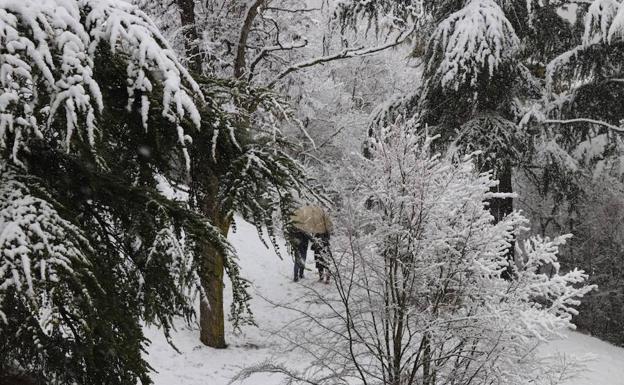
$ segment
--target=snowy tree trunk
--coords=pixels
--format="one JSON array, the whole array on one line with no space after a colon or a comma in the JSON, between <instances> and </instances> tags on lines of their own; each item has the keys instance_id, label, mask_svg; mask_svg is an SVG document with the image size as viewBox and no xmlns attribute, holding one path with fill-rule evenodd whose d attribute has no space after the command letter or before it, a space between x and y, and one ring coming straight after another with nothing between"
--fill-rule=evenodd
<instances>
[{"instance_id":1,"label":"snowy tree trunk","mask_svg":"<svg viewBox=\"0 0 624 385\"><path fill-rule=\"evenodd\" d=\"M180 11L180 15L182 26L184 30L184 42L186 55L189 69L194 72L199 74L202 70L202 63L201 54L199 50L199 36L197 32L194 8L195 5L194 0L176 0Z\"/></svg>"},{"instance_id":2,"label":"snowy tree trunk","mask_svg":"<svg viewBox=\"0 0 624 385\"><path fill-rule=\"evenodd\" d=\"M496 176L499 182L498 186L494 187L495 192L504 193L513 193L512 178L512 167L509 161L506 161L497 167L497 172ZM505 217L513 212L513 198L495 198L490 200L490 211L495 219L495 223L502 221ZM515 264L515 248L513 244L509 249L508 254L508 260L510 264L506 271L503 272L502 277L508 280L513 279L513 267Z\"/></svg>"},{"instance_id":3,"label":"snowy tree trunk","mask_svg":"<svg viewBox=\"0 0 624 385\"><path fill-rule=\"evenodd\" d=\"M204 268L201 277L201 282L207 297L200 302L200 341L206 345L215 348L224 348L227 346L225 342L224 323L224 308L223 293L224 285L223 281L224 271L224 257L218 250L206 245L202 252ZM227 234L229 225L219 226L221 231Z\"/></svg>"},{"instance_id":4,"label":"snowy tree trunk","mask_svg":"<svg viewBox=\"0 0 624 385\"><path fill-rule=\"evenodd\" d=\"M494 168L497 169L496 178L498 179L499 183L495 190L496 192L503 193L513 193L512 178L512 167L510 162L506 161ZM512 198L496 198L491 200L490 206L492 215L494 216L496 224L499 222L513 211L513 202Z\"/></svg>"},{"instance_id":5,"label":"snowy tree trunk","mask_svg":"<svg viewBox=\"0 0 624 385\"><path fill-rule=\"evenodd\" d=\"M263 5L265 0L255 0L248 8L239 37L237 52L234 62L234 76L238 79L245 75L246 65L245 57L246 55L247 41L252 28L254 20L258 14L259 8Z\"/></svg>"},{"instance_id":6,"label":"snowy tree trunk","mask_svg":"<svg viewBox=\"0 0 624 385\"><path fill-rule=\"evenodd\" d=\"M224 329L223 292L223 278L225 266L224 256L217 250L207 247L203 255L205 264L202 279L202 284L206 292L207 300L202 300L200 307L200 341L206 345L216 348L226 348ZM236 78L240 78L244 75L245 67L245 53L247 38L259 8L265 0L257 0L249 7L239 38L239 45L234 63L234 74ZM227 237L232 219L221 216L219 208L215 205L218 200L218 191L219 181L215 176L210 184L213 193L207 196L203 205L204 211L211 219L213 224L219 227L222 234ZM190 12L193 16L193 30L197 36L194 26L195 21L192 7L185 10L181 5L181 13ZM249 126L249 120L245 118L241 126ZM177 0L181 4L187 2L192 3L192 0ZM191 36L187 35L187 44Z\"/></svg>"},{"instance_id":7,"label":"snowy tree trunk","mask_svg":"<svg viewBox=\"0 0 624 385\"><path fill-rule=\"evenodd\" d=\"M224 315L224 306L223 293L224 285L223 280L225 268L225 257L222 252L208 244L204 244L201 251L202 267L200 275L201 283L207 296L200 303L200 341L206 345L215 348L225 348ZM212 174L209 178L208 192L199 205L204 213L226 238L231 224L231 218L227 218L222 215L218 205L218 178Z\"/></svg>"},{"instance_id":8,"label":"snowy tree trunk","mask_svg":"<svg viewBox=\"0 0 624 385\"><path fill-rule=\"evenodd\" d=\"M225 268L225 256L218 250L208 244L203 244L200 251L201 263L200 281L206 296L200 303L200 341L208 346L221 349L226 347L224 327L224 304L223 295L224 285L223 281ZM180 13L181 22L184 29L184 42L188 68L199 75L202 71L202 58L199 49L199 35L197 31L195 13L195 0L176 0ZM223 236L227 237L231 221L221 215L219 208L216 203L218 199L218 179L215 175L206 176L201 173L207 180L208 192L199 203L200 210L210 219L212 224L218 227Z\"/></svg>"},{"instance_id":9,"label":"snowy tree trunk","mask_svg":"<svg viewBox=\"0 0 624 385\"><path fill-rule=\"evenodd\" d=\"M432 364L432 354L431 350L430 337L428 333L424 333L421 344L423 347L422 353L423 355L422 363L423 361L423 385L435 385L435 378L433 373Z\"/></svg>"}]
</instances>

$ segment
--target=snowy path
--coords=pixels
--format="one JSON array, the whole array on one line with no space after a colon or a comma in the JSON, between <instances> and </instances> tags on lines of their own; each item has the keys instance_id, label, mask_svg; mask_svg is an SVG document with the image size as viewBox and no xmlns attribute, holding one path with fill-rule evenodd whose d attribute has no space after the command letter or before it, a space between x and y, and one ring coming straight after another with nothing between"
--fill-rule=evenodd
<instances>
[{"instance_id":1,"label":"snowy path","mask_svg":"<svg viewBox=\"0 0 624 385\"><path fill-rule=\"evenodd\" d=\"M169 346L159 330L147 329L146 334L154 343L148 348L149 356L148 361L159 373L152 375L156 385L226 385L233 375L240 371L243 367L264 361L276 354L280 353L280 341L270 332L277 331L290 320L291 314L268 303L263 297L277 303L285 303L297 299L297 285L292 280L292 261L285 251L281 252L285 260L280 260L272 250L267 250L259 240L255 228L239 220L237 232L229 235L239 254L243 276L251 280L253 287L252 310L259 328L250 327L244 328L242 335L233 335L232 330L226 330L226 341L229 345L228 349L222 350L212 349L204 346L198 341L199 331L195 327L191 329L185 326L173 333L174 344L183 354L178 354ZM256 375L244 383L251 384L264 385L277 384L281 381L276 377L272 379L267 375ZM294 364L301 359L290 352L286 359ZM226 286L226 313L229 309L230 291ZM313 268L313 262L310 257L307 262L307 268ZM313 282L311 278L305 278L307 284Z\"/></svg>"},{"instance_id":2,"label":"snowy path","mask_svg":"<svg viewBox=\"0 0 624 385\"><path fill-rule=\"evenodd\" d=\"M279 304L296 300L299 291L298 285L291 281L292 262L285 252L283 261L261 244L253 227L239 220L237 233L231 235L231 239L238 251L241 261L243 275L252 281L254 297L252 306L259 328L245 328L243 334L235 336L230 329L226 338L230 346L224 350L210 349L199 342L197 328L182 327L176 332L172 333L174 342L182 354L175 352L167 343L158 330L146 328L146 334L153 342L148 351L148 360L158 373L152 375L156 385L225 385L243 367L262 362L274 356L295 366L304 359L295 352L284 353L279 338L271 333L284 327L293 316L290 312L270 305L263 297ZM583 377L568 381L565 385L624 385L624 350L594 338L570 331L568 340L554 342L543 350L550 353L557 352L579 355L591 354L595 359L587 364L588 370ZM280 378L267 375L257 375L248 380L243 384L276 385L280 383ZM313 262L309 256L306 267L313 269ZM312 283L315 278L306 278L306 283Z\"/></svg>"}]
</instances>

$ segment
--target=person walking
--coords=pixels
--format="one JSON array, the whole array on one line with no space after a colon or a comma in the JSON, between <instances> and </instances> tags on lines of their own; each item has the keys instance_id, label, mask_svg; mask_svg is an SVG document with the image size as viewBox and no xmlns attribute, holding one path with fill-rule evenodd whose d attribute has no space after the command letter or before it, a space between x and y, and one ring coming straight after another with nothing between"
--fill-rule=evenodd
<instances>
[{"instance_id":1,"label":"person walking","mask_svg":"<svg viewBox=\"0 0 624 385\"><path fill-rule=\"evenodd\" d=\"M322 207L309 205L300 208L295 211L291 217L293 228L291 232L291 242L298 245L295 249L295 281L303 277L303 272L307 251L308 243L311 242L315 260L316 267L319 273L319 280L329 284L330 276L327 261L327 257L330 252L330 235L333 225L329 216ZM306 240L302 241L304 235Z\"/></svg>"},{"instance_id":2,"label":"person walking","mask_svg":"<svg viewBox=\"0 0 624 385\"><path fill-rule=\"evenodd\" d=\"M306 261L308 245L309 245L309 239L308 235L297 227L293 227L289 232L288 236L289 238L294 255L294 280L296 283L299 279L304 278L305 261Z\"/></svg>"}]
</instances>

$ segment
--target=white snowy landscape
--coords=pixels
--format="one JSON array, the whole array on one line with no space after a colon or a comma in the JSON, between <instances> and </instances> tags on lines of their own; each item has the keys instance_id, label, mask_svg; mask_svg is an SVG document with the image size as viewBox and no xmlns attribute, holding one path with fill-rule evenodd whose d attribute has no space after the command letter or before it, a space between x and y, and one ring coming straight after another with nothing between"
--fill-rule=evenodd
<instances>
[{"instance_id":1,"label":"white snowy landscape","mask_svg":"<svg viewBox=\"0 0 624 385\"><path fill-rule=\"evenodd\" d=\"M0 385L601 385L624 384L624 0L0 0Z\"/></svg>"},{"instance_id":2,"label":"white snowy landscape","mask_svg":"<svg viewBox=\"0 0 624 385\"><path fill-rule=\"evenodd\" d=\"M226 350L213 349L202 345L198 340L199 328L180 325L178 330L171 335L179 353L172 348L157 328L145 328L146 335L152 342L147 351L146 358L157 372L153 377L156 385L178 384L183 385L225 385L244 368L270 360L287 363L292 366L304 369L312 359L280 339L280 332L297 314L291 311L277 307L273 304L287 304L300 298L303 293L299 283L292 282L292 260L287 257L282 260L260 242L256 228L239 219L237 233L231 233L231 239L238 252L244 276L253 282L253 306L259 327L248 327L240 334L233 334L230 327L227 334L229 346ZM544 355L558 356L562 359L576 357L582 364L583 368L570 368L570 379L563 381L560 385L624 385L624 350L596 338L569 330L561 340L552 342L540 349ZM239 384L278 385L285 379L279 375L257 374ZM307 264L311 277L305 279L301 284L318 286L319 290L331 290L333 288L317 282L312 259L308 257Z\"/></svg>"}]
</instances>

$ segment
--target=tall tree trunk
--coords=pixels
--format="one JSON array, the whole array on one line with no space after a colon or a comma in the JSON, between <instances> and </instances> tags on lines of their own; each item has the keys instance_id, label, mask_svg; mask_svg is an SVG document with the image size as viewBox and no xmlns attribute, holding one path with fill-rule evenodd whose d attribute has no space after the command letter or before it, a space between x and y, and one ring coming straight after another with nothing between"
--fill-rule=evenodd
<instances>
[{"instance_id":1,"label":"tall tree trunk","mask_svg":"<svg viewBox=\"0 0 624 385\"><path fill-rule=\"evenodd\" d=\"M513 193L512 178L512 168L510 162L506 162L497 168L496 178L498 179L499 183L494 189L495 192L504 193ZM496 198L491 200L490 205L490 212L494 216L496 224L502 220L513 211L513 202L512 198Z\"/></svg>"},{"instance_id":2,"label":"tall tree trunk","mask_svg":"<svg viewBox=\"0 0 624 385\"><path fill-rule=\"evenodd\" d=\"M206 295L200 303L200 341L206 345L216 348L226 348L224 328L224 303L223 298L225 262L225 256L211 246L206 244L200 249L201 267L200 279ZM210 170L205 170L200 167L194 174L195 183L201 185L205 194L199 198L197 203L202 213L210 219L212 224L218 227L222 235L227 237L232 218L224 217L218 203L219 177ZM197 32L195 14L195 0L175 0L180 10L181 19L184 30L185 49L189 68L196 73L202 73L202 59L199 47L199 36ZM254 0L247 10L239 38L239 42L234 63L234 74L236 78L241 78L245 72L245 56L248 37L259 9L266 0ZM245 120L240 125L250 125L249 121Z\"/></svg>"},{"instance_id":3,"label":"tall tree trunk","mask_svg":"<svg viewBox=\"0 0 624 385\"><path fill-rule=\"evenodd\" d=\"M208 244L203 244L200 250L201 265L200 280L207 298L202 298L200 304L200 341L206 345L215 348L223 348L227 346L225 341L224 302L223 298L225 257L221 252ZM222 235L227 237L231 221L223 217L216 203L218 199L218 190L219 182L217 177L208 170L200 168L193 173L194 183L204 186L208 191L201 197L197 203L201 212L210 219L212 224L218 227ZM184 32L184 45L189 69L199 75L202 71L202 59L199 47L199 35L197 31L195 13L195 0L175 0L179 8L182 25Z\"/></svg>"},{"instance_id":4,"label":"tall tree trunk","mask_svg":"<svg viewBox=\"0 0 624 385\"><path fill-rule=\"evenodd\" d=\"M223 348L227 347L225 340L224 319L224 300L223 300L225 256L219 251L209 245L205 245L201 253L202 259L202 272L200 276L202 287L204 288L207 298L202 298L200 305L200 341L206 345L215 348ZM230 225L229 221L218 218L211 218L213 223L217 225L221 233L226 237L229 230Z\"/></svg>"},{"instance_id":5,"label":"tall tree trunk","mask_svg":"<svg viewBox=\"0 0 624 385\"><path fill-rule=\"evenodd\" d=\"M205 289L207 298L200 303L200 339L202 343L215 348L225 348L224 318L223 283L225 260L219 251L207 246L202 253L203 260L202 285ZM231 218L224 218L217 203L219 202L218 193L219 180L216 176L210 175L206 184L209 192L199 204L204 214L208 216L213 224L217 226L222 234L227 237L231 222ZM247 11L239 39L239 44L234 63L234 73L236 78L242 77L245 70L245 54L247 39L258 10L264 0L255 0ZM176 0L180 3L192 3L194 0ZM210 173L201 173L204 177Z\"/></svg>"},{"instance_id":6,"label":"tall tree trunk","mask_svg":"<svg viewBox=\"0 0 624 385\"><path fill-rule=\"evenodd\" d=\"M513 193L512 178L512 167L510 161L506 161L498 167L496 177L500 183L494 189L495 192L504 193ZM495 219L495 223L502 221L505 217L513 212L513 198L495 198L490 200L490 210ZM509 280L513 279L515 262L515 243L512 243L507 257L509 262L509 267L500 275L505 279Z\"/></svg>"},{"instance_id":7,"label":"tall tree trunk","mask_svg":"<svg viewBox=\"0 0 624 385\"><path fill-rule=\"evenodd\" d=\"M256 0L252 2L247 10L239 36L236 56L234 60L234 76L238 79L245 75L246 65L246 55L247 43L253 24L254 20L258 14L259 9L263 4L265 0Z\"/></svg>"},{"instance_id":8,"label":"tall tree trunk","mask_svg":"<svg viewBox=\"0 0 624 385\"><path fill-rule=\"evenodd\" d=\"M200 341L208 346L216 348L226 348L224 325L224 300L223 300L225 257L220 251L205 243L200 251L201 263L200 279L206 295L200 302ZM198 176L203 179L203 186L206 192L199 203L200 209L210 220L213 225L217 227L223 236L227 237L231 222L231 218L224 217L218 204L219 178L206 169Z\"/></svg>"},{"instance_id":9,"label":"tall tree trunk","mask_svg":"<svg viewBox=\"0 0 624 385\"><path fill-rule=\"evenodd\" d=\"M433 375L433 368L431 367L432 363L432 354L429 333L426 331L422 338L423 338L422 344L423 348L423 385L435 385L435 379Z\"/></svg>"},{"instance_id":10,"label":"tall tree trunk","mask_svg":"<svg viewBox=\"0 0 624 385\"><path fill-rule=\"evenodd\" d=\"M181 22L183 31L185 51L189 69L194 72L200 74L202 71L202 60L199 48L199 35L196 26L195 12L194 10L195 4L194 0L176 0L178 6L180 11Z\"/></svg>"}]
</instances>

